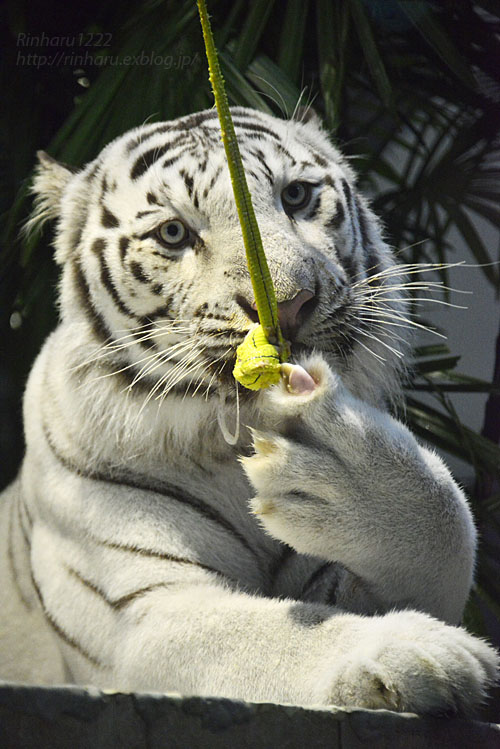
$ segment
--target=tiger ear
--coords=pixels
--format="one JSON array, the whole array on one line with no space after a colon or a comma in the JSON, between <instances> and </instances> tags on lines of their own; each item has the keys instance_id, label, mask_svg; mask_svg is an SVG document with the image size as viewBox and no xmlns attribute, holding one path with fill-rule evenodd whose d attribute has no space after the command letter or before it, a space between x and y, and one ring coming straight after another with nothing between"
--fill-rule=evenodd
<instances>
[{"instance_id":1,"label":"tiger ear","mask_svg":"<svg viewBox=\"0 0 500 749\"><path fill-rule=\"evenodd\" d=\"M59 217L61 199L66 186L77 169L68 166L57 161L44 151L37 151L38 163L35 168L33 181L30 192L35 195L33 212L25 225L24 230L28 235L37 229L42 227L45 221Z\"/></svg>"},{"instance_id":2,"label":"tiger ear","mask_svg":"<svg viewBox=\"0 0 500 749\"><path fill-rule=\"evenodd\" d=\"M292 119L302 124L312 123L316 125L318 128L322 127L321 119L311 105L299 105L295 110L293 114Z\"/></svg>"}]
</instances>

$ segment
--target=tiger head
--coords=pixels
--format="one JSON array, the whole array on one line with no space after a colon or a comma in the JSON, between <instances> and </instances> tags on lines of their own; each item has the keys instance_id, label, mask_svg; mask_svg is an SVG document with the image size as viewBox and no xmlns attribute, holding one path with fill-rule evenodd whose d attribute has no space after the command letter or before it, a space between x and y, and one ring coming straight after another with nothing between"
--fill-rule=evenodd
<instances>
[{"instance_id":1,"label":"tiger head","mask_svg":"<svg viewBox=\"0 0 500 749\"><path fill-rule=\"evenodd\" d=\"M221 389L234 393L236 386L231 376L237 346L258 319L216 111L209 110L168 122L140 126L111 142L92 163L76 173L42 153L34 185L36 204L31 226L47 218L57 218L56 261L62 265L61 310L63 324L81 323L111 370L128 379L128 387L161 397L199 393L209 397ZM377 219L356 189L354 174L346 161L324 133L316 117L286 121L239 106L232 113L247 178L277 298L282 331L291 344L292 358L314 350L322 353L356 394L377 404L397 391L405 327L401 274L383 237Z\"/></svg>"}]
</instances>

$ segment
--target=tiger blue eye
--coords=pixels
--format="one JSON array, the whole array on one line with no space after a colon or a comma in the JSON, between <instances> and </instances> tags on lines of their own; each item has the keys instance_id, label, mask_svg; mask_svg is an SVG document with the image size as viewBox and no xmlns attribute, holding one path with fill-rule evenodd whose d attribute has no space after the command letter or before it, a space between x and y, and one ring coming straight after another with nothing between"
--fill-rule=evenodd
<instances>
[{"instance_id":1,"label":"tiger blue eye","mask_svg":"<svg viewBox=\"0 0 500 749\"><path fill-rule=\"evenodd\" d=\"M311 187L309 183L296 181L289 184L282 192L281 197L284 208L290 212L298 210L306 206L309 202L311 195Z\"/></svg>"},{"instance_id":2,"label":"tiger blue eye","mask_svg":"<svg viewBox=\"0 0 500 749\"><path fill-rule=\"evenodd\" d=\"M189 231L182 221L175 219L174 220L166 221L158 227L157 234L161 242L167 247L173 249L177 249L185 245L189 237Z\"/></svg>"}]
</instances>

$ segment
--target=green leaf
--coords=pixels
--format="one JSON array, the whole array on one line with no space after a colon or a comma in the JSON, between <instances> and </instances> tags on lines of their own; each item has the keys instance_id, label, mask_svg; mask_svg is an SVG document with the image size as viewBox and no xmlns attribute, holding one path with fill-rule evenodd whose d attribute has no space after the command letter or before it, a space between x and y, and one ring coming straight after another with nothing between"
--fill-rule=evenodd
<instances>
[{"instance_id":1,"label":"green leaf","mask_svg":"<svg viewBox=\"0 0 500 749\"><path fill-rule=\"evenodd\" d=\"M319 76L325 114L325 121L329 129L334 131L338 128L342 113L342 105L344 90L345 72L348 64L348 60L350 15L347 3L334 4L329 0L318 0L316 7L317 27L317 41Z\"/></svg>"},{"instance_id":2,"label":"green leaf","mask_svg":"<svg viewBox=\"0 0 500 749\"><path fill-rule=\"evenodd\" d=\"M230 103L240 105L253 107L261 111L272 114L272 111L264 99L246 79L238 69L234 63L228 52L223 51L219 53L221 69L226 83L227 93Z\"/></svg>"},{"instance_id":3,"label":"green leaf","mask_svg":"<svg viewBox=\"0 0 500 749\"><path fill-rule=\"evenodd\" d=\"M417 362L414 367L414 370L417 375L421 375L429 373L434 373L439 372L440 374L455 367L462 356L452 356L421 362Z\"/></svg>"},{"instance_id":4,"label":"green leaf","mask_svg":"<svg viewBox=\"0 0 500 749\"><path fill-rule=\"evenodd\" d=\"M231 5L231 9L225 21L224 25L217 29L214 29L214 33L217 49L221 51L231 36L236 25L236 20L245 5L245 0L234 0Z\"/></svg>"},{"instance_id":5,"label":"green leaf","mask_svg":"<svg viewBox=\"0 0 500 749\"><path fill-rule=\"evenodd\" d=\"M466 445L457 427L455 420L428 405L409 397L407 405L407 414L411 427L415 433L439 447L470 463L476 462L481 468L496 475L500 473L500 447L464 426L461 430L467 441ZM473 450L474 460L471 454Z\"/></svg>"},{"instance_id":6,"label":"green leaf","mask_svg":"<svg viewBox=\"0 0 500 749\"><path fill-rule=\"evenodd\" d=\"M385 66L378 49L372 30L371 26L363 7L359 0L348 0L353 20L368 67L370 73L381 98L386 107L393 108L393 100L392 87L386 72Z\"/></svg>"},{"instance_id":7,"label":"green leaf","mask_svg":"<svg viewBox=\"0 0 500 749\"><path fill-rule=\"evenodd\" d=\"M436 379L436 382L431 381L427 383L416 383L412 382L408 389L416 391L435 393L438 386L442 392L471 393L500 393L500 389L494 385L486 383L469 384L465 384L452 383ZM447 372L435 373L445 379Z\"/></svg>"},{"instance_id":8,"label":"green leaf","mask_svg":"<svg viewBox=\"0 0 500 749\"><path fill-rule=\"evenodd\" d=\"M473 196L465 196L464 205L480 215L487 219L497 228L500 223L500 207L495 204L488 203L474 198Z\"/></svg>"},{"instance_id":9,"label":"green leaf","mask_svg":"<svg viewBox=\"0 0 500 749\"><path fill-rule=\"evenodd\" d=\"M493 262L478 231L468 216L465 210L454 204L449 201L443 202L442 205L449 214L457 228L462 235L475 259L480 265L482 271L487 279L495 286L499 283L499 272L497 266Z\"/></svg>"},{"instance_id":10,"label":"green leaf","mask_svg":"<svg viewBox=\"0 0 500 749\"><path fill-rule=\"evenodd\" d=\"M288 77L292 81L297 82L303 62L303 55L304 37L306 30L306 22L309 6L309 0L288 0L283 26L280 36L280 41L278 57L278 65Z\"/></svg>"},{"instance_id":11,"label":"green leaf","mask_svg":"<svg viewBox=\"0 0 500 749\"><path fill-rule=\"evenodd\" d=\"M415 347L414 352L414 356L419 357L432 356L450 353L448 345L439 343L441 344L431 344Z\"/></svg>"},{"instance_id":12,"label":"green leaf","mask_svg":"<svg viewBox=\"0 0 500 749\"><path fill-rule=\"evenodd\" d=\"M450 38L442 29L431 12L429 3L416 0L398 0L398 5L411 21L426 41L454 74L468 87L472 89L476 89L476 81L469 67L464 63L464 59Z\"/></svg>"},{"instance_id":13,"label":"green leaf","mask_svg":"<svg viewBox=\"0 0 500 749\"><path fill-rule=\"evenodd\" d=\"M481 582L476 582L473 589L474 591L496 618L500 622L500 605L495 597L495 592L493 595L486 589L491 587L489 578L485 576L481 576Z\"/></svg>"},{"instance_id":14,"label":"green leaf","mask_svg":"<svg viewBox=\"0 0 500 749\"><path fill-rule=\"evenodd\" d=\"M487 635L487 628L479 605L476 596L478 596L477 589L475 585L467 601L462 620L462 624L470 633L480 637L483 637Z\"/></svg>"},{"instance_id":15,"label":"green leaf","mask_svg":"<svg viewBox=\"0 0 500 749\"><path fill-rule=\"evenodd\" d=\"M238 38L234 56L234 64L239 70L244 72L254 56L269 17L274 5L275 0L253 0L249 7L249 11L241 32Z\"/></svg>"},{"instance_id":16,"label":"green leaf","mask_svg":"<svg viewBox=\"0 0 500 749\"><path fill-rule=\"evenodd\" d=\"M273 62L269 58L264 55L260 55L253 59L247 70L246 78L254 84L255 88L260 90L262 94L275 103L277 111L280 111L285 118L291 117L300 98L300 92L285 73Z\"/></svg>"}]
</instances>

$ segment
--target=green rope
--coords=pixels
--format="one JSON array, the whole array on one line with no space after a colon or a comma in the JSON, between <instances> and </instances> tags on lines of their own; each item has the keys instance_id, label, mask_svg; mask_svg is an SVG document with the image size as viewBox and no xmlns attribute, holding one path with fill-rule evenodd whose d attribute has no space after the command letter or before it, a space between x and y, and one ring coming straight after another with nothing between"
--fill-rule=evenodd
<instances>
[{"instance_id":1,"label":"green rope","mask_svg":"<svg viewBox=\"0 0 500 749\"><path fill-rule=\"evenodd\" d=\"M220 123L222 139L230 172L232 185L246 253L247 263L251 279L259 319L263 334L256 335L254 328L237 350L237 362L234 374L240 383L252 389L259 389L279 380L279 364L288 358L289 348L282 335L279 325L277 301L248 187L228 102L206 6L205 0L197 0L209 69L209 76L213 91ZM271 344L275 344L278 351Z\"/></svg>"}]
</instances>

